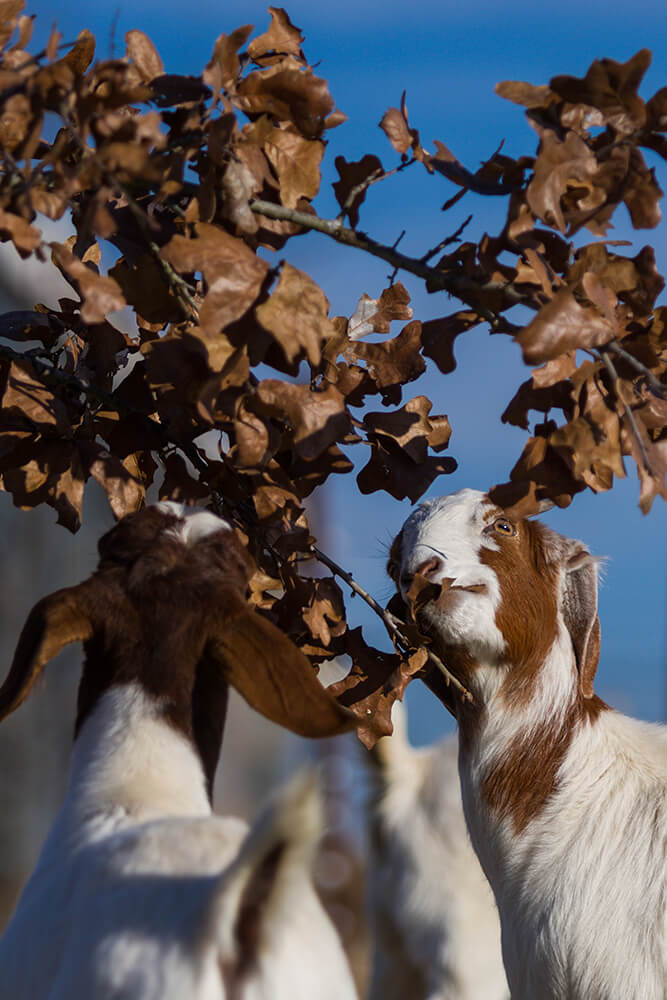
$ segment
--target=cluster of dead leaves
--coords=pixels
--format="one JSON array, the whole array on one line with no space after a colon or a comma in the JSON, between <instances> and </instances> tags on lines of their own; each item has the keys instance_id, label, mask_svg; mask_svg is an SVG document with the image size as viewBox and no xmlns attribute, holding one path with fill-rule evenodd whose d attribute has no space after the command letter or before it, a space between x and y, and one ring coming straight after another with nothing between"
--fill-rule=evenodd
<instances>
[{"instance_id":1,"label":"cluster of dead leaves","mask_svg":"<svg viewBox=\"0 0 667 1000\"><path fill-rule=\"evenodd\" d=\"M665 155L665 92L645 104L636 92L647 58L642 52L627 64L595 63L584 80L560 77L546 87L504 83L499 92L526 105L540 138L537 156L514 160L497 153L473 175L441 143L429 154L409 121L404 99L380 123L404 165L412 158L458 185L449 205L469 191L508 198L508 217L502 234L473 243L451 238L427 255L430 287L453 290L464 306L453 314L423 324L414 319L407 290L395 279L375 298L364 293L352 317L330 317L326 295L308 275L284 260L272 266L259 248L279 249L313 217L327 130L343 122L326 85L303 56L303 35L281 8L272 8L269 29L255 38L249 25L217 38L208 64L197 77L168 74L152 42L141 31L128 32L125 57L95 63L95 39L84 30L73 46L63 46L55 29L43 53L29 54L32 19L23 14L23 0L0 3L0 240L11 240L21 255L49 256L73 290L56 307L0 317L0 483L22 508L48 502L71 531L79 527L84 486L91 477L103 486L116 517L142 506L147 493L214 505L237 525L256 561L251 600L302 647L314 664L348 654L354 668L334 690L360 717L360 734L369 743L390 729L390 704L424 665L425 655L375 651L347 622L342 592L334 577L312 576L312 537L303 501L331 475L353 471L352 455L368 450L356 483L363 494L380 490L414 501L456 462L443 454L452 430L424 394L404 399L404 389L424 372L429 358L445 373L454 369L453 340L484 320L515 334L529 364L541 364L511 403L504 418L527 428L529 410L541 412L541 421L500 496L527 509L545 495L565 504L579 488L606 489L623 470L623 454L637 459L645 508L664 487L665 437L665 349L664 310L653 307L663 284L649 248L625 258L609 242L573 249L567 239L583 225L601 234L617 204L626 203L635 226L656 225L660 191L639 147ZM355 226L370 184L386 175L377 155L353 163L337 158L340 213ZM77 234L65 243L45 242L38 216L57 219L70 212ZM518 333L505 315L522 301L535 310L535 319ZM274 219L252 209L255 198L300 216ZM122 333L114 314L130 309L137 332ZM60 125L55 134L44 126L55 115ZM577 366L576 350L595 352Z\"/></svg>"}]
</instances>

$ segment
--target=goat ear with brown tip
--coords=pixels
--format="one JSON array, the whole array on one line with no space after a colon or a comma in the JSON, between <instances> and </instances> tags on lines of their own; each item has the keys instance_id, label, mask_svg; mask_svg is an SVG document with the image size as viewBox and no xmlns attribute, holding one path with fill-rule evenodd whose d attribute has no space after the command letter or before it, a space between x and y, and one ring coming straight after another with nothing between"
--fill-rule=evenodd
<instances>
[{"instance_id":1,"label":"goat ear with brown tip","mask_svg":"<svg viewBox=\"0 0 667 1000\"><path fill-rule=\"evenodd\" d=\"M585 698L594 697L593 683L599 660L601 636L598 614L598 578L597 561L584 547L578 547L569 553L565 563L565 575L562 597L562 611L565 623L572 639L580 681L580 691Z\"/></svg>"},{"instance_id":2,"label":"goat ear with brown tip","mask_svg":"<svg viewBox=\"0 0 667 1000\"><path fill-rule=\"evenodd\" d=\"M61 589L39 601L30 612L20 636L9 673L0 690L0 720L12 713L24 700L48 661L57 655L65 645L77 641L85 641L93 635L93 626L86 610L86 583L73 587Z\"/></svg>"},{"instance_id":3,"label":"goat ear with brown tip","mask_svg":"<svg viewBox=\"0 0 667 1000\"><path fill-rule=\"evenodd\" d=\"M288 637L268 620L244 605L233 617L226 617L209 638L205 654L218 661L229 684L237 690L251 707L272 721L300 735L307 737L322 737L334 735L354 729L358 721L353 713L338 703L319 681L310 662Z\"/></svg>"}]
</instances>

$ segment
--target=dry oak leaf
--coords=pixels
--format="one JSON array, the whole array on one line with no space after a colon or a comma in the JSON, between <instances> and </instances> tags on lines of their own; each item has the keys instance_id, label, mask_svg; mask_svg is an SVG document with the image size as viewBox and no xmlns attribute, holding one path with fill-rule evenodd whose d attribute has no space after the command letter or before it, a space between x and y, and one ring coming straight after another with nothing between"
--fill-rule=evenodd
<instances>
[{"instance_id":1,"label":"dry oak leaf","mask_svg":"<svg viewBox=\"0 0 667 1000\"><path fill-rule=\"evenodd\" d=\"M125 34L126 48L126 58L132 61L142 81L149 82L155 78L164 74L164 65L152 41L144 32L137 30L130 30Z\"/></svg>"},{"instance_id":2,"label":"dry oak leaf","mask_svg":"<svg viewBox=\"0 0 667 1000\"><path fill-rule=\"evenodd\" d=\"M302 613L303 620L315 641L326 647L330 645L332 639L341 635L346 631L347 625L345 619L345 604L341 589L333 577L310 580L310 592L307 605L303 608Z\"/></svg>"},{"instance_id":3,"label":"dry oak leaf","mask_svg":"<svg viewBox=\"0 0 667 1000\"><path fill-rule=\"evenodd\" d=\"M350 419L345 407L344 396L333 386L313 389L309 386L291 384L278 379L265 379L256 388L256 398L265 412L271 416L288 422L290 445L298 456L306 460L314 460L332 444L343 439L350 429Z\"/></svg>"},{"instance_id":4,"label":"dry oak leaf","mask_svg":"<svg viewBox=\"0 0 667 1000\"><path fill-rule=\"evenodd\" d=\"M161 249L161 255L178 273L202 272L207 285L207 292L199 312L200 323L204 332L214 335L244 314L256 300L269 269L268 264L252 252L243 241L231 236L215 226L207 223L196 223L195 228L196 238L190 239L177 234Z\"/></svg>"},{"instance_id":5,"label":"dry oak leaf","mask_svg":"<svg viewBox=\"0 0 667 1000\"><path fill-rule=\"evenodd\" d=\"M3 104L0 116L0 145L5 149L11 152L24 140L32 119L31 105L25 94L17 93L10 96Z\"/></svg>"},{"instance_id":6,"label":"dry oak leaf","mask_svg":"<svg viewBox=\"0 0 667 1000\"><path fill-rule=\"evenodd\" d=\"M596 158L584 141L572 131L567 132L563 142L553 132L545 131L542 135L539 154L535 163L534 174L526 192L526 198L531 211L548 225L552 225L564 233L573 222L576 228L587 220L608 200L605 191L594 183L598 167Z\"/></svg>"},{"instance_id":7,"label":"dry oak leaf","mask_svg":"<svg viewBox=\"0 0 667 1000\"><path fill-rule=\"evenodd\" d=\"M138 260L135 266L131 266L125 258L121 257L108 273L119 285L127 302L135 310L140 327L150 326L154 332L163 328L171 322L177 322L183 318L183 311L178 299L165 281L164 273L152 256L144 253Z\"/></svg>"},{"instance_id":8,"label":"dry oak leaf","mask_svg":"<svg viewBox=\"0 0 667 1000\"><path fill-rule=\"evenodd\" d=\"M347 361L365 360L368 371L381 393L385 403L399 403L401 398L401 387L407 383L416 379L425 371L426 365L420 353L422 325L418 320L408 323L397 337L380 343L355 343L347 346L343 352Z\"/></svg>"},{"instance_id":9,"label":"dry oak leaf","mask_svg":"<svg viewBox=\"0 0 667 1000\"><path fill-rule=\"evenodd\" d=\"M0 47L4 47L11 37L15 28L18 16L25 7L25 0L3 0L0 3Z\"/></svg>"},{"instance_id":10,"label":"dry oak leaf","mask_svg":"<svg viewBox=\"0 0 667 1000\"><path fill-rule=\"evenodd\" d=\"M452 473L458 465L453 458L437 458L429 455L417 461L413 458L414 448L406 450L393 438L382 433L368 432L368 443L371 447L371 459L356 477L360 493L367 494L383 489L399 501L408 497L412 503L416 502L429 487L437 476Z\"/></svg>"},{"instance_id":11,"label":"dry oak leaf","mask_svg":"<svg viewBox=\"0 0 667 1000\"><path fill-rule=\"evenodd\" d=\"M268 299L256 309L257 319L266 330L270 332L281 348L288 362L292 365L305 355L314 368L320 363L323 347L329 339L335 335L335 327L328 315L329 303L323 291L306 273L284 262L277 286Z\"/></svg>"},{"instance_id":12,"label":"dry oak leaf","mask_svg":"<svg viewBox=\"0 0 667 1000\"><path fill-rule=\"evenodd\" d=\"M145 487L128 470L127 465L133 465L137 469L136 463L131 463L132 455L122 462L117 456L110 453L96 442L87 442L78 447L88 472L103 488L114 516L119 519L130 513L140 509L145 500Z\"/></svg>"},{"instance_id":13,"label":"dry oak leaf","mask_svg":"<svg viewBox=\"0 0 667 1000\"><path fill-rule=\"evenodd\" d=\"M52 438L36 440L31 453L32 457L24 467L14 467L5 471L2 477L2 488L12 493L14 505L27 510L45 502L58 512L58 523L75 533L81 525L81 509L87 472L76 445L72 440Z\"/></svg>"},{"instance_id":14,"label":"dry oak leaf","mask_svg":"<svg viewBox=\"0 0 667 1000\"><path fill-rule=\"evenodd\" d=\"M202 75L203 82L212 88L214 99L218 98L221 88L232 89L237 79L240 69L240 63L238 51L246 42L253 29L253 25L245 25L236 29L228 35L223 33L216 40L211 58Z\"/></svg>"},{"instance_id":15,"label":"dry oak leaf","mask_svg":"<svg viewBox=\"0 0 667 1000\"><path fill-rule=\"evenodd\" d=\"M515 338L522 348L524 361L529 364L539 364L556 358L562 353L576 349L586 349L603 345L614 336L615 331L608 321L595 310L581 306L568 288L563 287L555 295L553 299L542 307L535 317Z\"/></svg>"},{"instance_id":16,"label":"dry oak leaf","mask_svg":"<svg viewBox=\"0 0 667 1000\"><path fill-rule=\"evenodd\" d=\"M41 231L32 225L25 219L13 213L0 209L0 241L4 242L11 239L20 255L24 258L40 247L42 239Z\"/></svg>"},{"instance_id":17,"label":"dry oak leaf","mask_svg":"<svg viewBox=\"0 0 667 1000\"><path fill-rule=\"evenodd\" d=\"M384 170L378 157L373 154L366 154L358 161L346 161L343 156L337 156L335 160L335 166L339 174L339 180L333 184L334 194L342 211L348 215L352 227L356 227L359 221L359 208L365 199L367 189L366 182L375 175L379 175ZM354 194L350 201L350 197L355 188L359 188Z\"/></svg>"},{"instance_id":18,"label":"dry oak leaf","mask_svg":"<svg viewBox=\"0 0 667 1000\"><path fill-rule=\"evenodd\" d=\"M314 75L310 68L303 70L293 57L288 57L268 70L256 71L245 77L239 85L233 99L235 104L248 115L267 114L279 121L292 122L306 138L319 138L324 130L332 124L326 120L334 108L334 102L329 92L326 80Z\"/></svg>"},{"instance_id":19,"label":"dry oak leaf","mask_svg":"<svg viewBox=\"0 0 667 1000\"><path fill-rule=\"evenodd\" d=\"M558 429L552 420L535 427L536 435L527 442L519 459L510 473L510 481L493 487L489 493L491 500L514 516L521 517L528 516L539 512L540 500L553 500L558 507L568 507L574 495L585 488L585 483L575 478L568 463L551 445L550 436Z\"/></svg>"},{"instance_id":20,"label":"dry oak leaf","mask_svg":"<svg viewBox=\"0 0 667 1000\"><path fill-rule=\"evenodd\" d=\"M409 304L411 297L401 282L395 282L383 291L378 299L373 299L364 293L360 299L354 314L350 318L347 325L347 335L350 341L356 341L372 333L389 333L392 320L412 320L413 311Z\"/></svg>"},{"instance_id":21,"label":"dry oak leaf","mask_svg":"<svg viewBox=\"0 0 667 1000\"><path fill-rule=\"evenodd\" d=\"M118 283L111 277L99 275L97 271L74 255L66 245L52 242L51 246L53 259L63 274L78 291L82 300L81 317L86 324L103 323L107 314L125 307L126 303Z\"/></svg>"},{"instance_id":22,"label":"dry oak leaf","mask_svg":"<svg viewBox=\"0 0 667 1000\"><path fill-rule=\"evenodd\" d=\"M283 204L290 208L296 208L301 198L312 200L318 192L320 184L320 165L324 152L324 144L319 140L306 139L291 126L279 129L274 127L264 142L264 153L274 169L280 185L280 197Z\"/></svg>"},{"instance_id":23,"label":"dry oak leaf","mask_svg":"<svg viewBox=\"0 0 667 1000\"><path fill-rule=\"evenodd\" d=\"M480 318L476 311L462 310L450 316L427 321L422 324L422 336L423 354L433 360L442 373L447 374L455 370L456 364L453 350L454 342L459 335L479 324Z\"/></svg>"},{"instance_id":24,"label":"dry oak leaf","mask_svg":"<svg viewBox=\"0 0 667 1000\"><path fill-rule=\"evenodd\" d=\"M418 159L423 159L424 153L421 146L418 130L409 127L407 110L405 98L406 94L404 90L401 99L401 105L400 109L392 107L387 110L380 121L379 126L384 132L396 151L400 153L403 159L407 159L407 153L409 149L413 149L413 155Z\"/></svg>"},{"instance_id":25,"label":"dry oak leaf","mask_svg":"<svg viewBox=\"0 0 667 1000\"><path fill-rule=\"evenodd\" d=\"M348 631L341 637L340 644L336 649L337 655L349 654L353 665L346 677L330 686L327 690L343 705L351 709L359 719L357 734L362 743L368 748L372 748L379 738L392 733L391 708L398 695L396 688L397 670L401 662L401 657L375 649L366 643L362 634L363 630L359 627Z\"/></svg>"},{"instance_id":26,"label":"dry oak leaf","mask_svg":"<svg viewBox=\"0 0 667 1000\"><path fill-rule=\"evenodd\" d=\"M512 102L530 109L546 107L557 97L548 85L533 85L527 82L515 81L502 81L495 85L495 93L499 96Z\"/></svg>"},{"instance_id":27,"label":"dry oak leaf","mask_svg":"<svg viewBox=\"0 0 667 1000\"><path fill-rule=\"evenodd\" d=\"M55 396L53 390L43 384L31 369L28 363L18 363L11 361L8 367L0 404L5 417L18 416L32 426L43 431L51 431L63 436L71 432L67 409L63 402Z\"/></svg>"},{"instance_id":28,"label":"dry oak leaf","mask_svg":"<svg viewBox=\"0 0 667 1000\"><path fill-rule=\"evenodd\" d=\"M416 463L424 462L428 454L429 445L434 451L440 451L447 447L451 436L451 428L447 415L429 416L432 404L426 396L421 395L412 399L401 408L391 412L372 412L365 415L363 422L365 428L373 433L385 435L394 439L408 456Z\"/></svg>"},{"instance_id":29,"label":"dry oak leaf","mask_svg":"<svg viewBox=\"0 0 667 1000\"><path fill-rule=\"evenodd\" d=\"M573 413L572 384L570 379L576 370L575 351L566 352L532 372L531 377L521 385L503 413L501 419L503 423L507 423L529 429L528 412L533 410L547 414L551 408L560 408L569 419Z\"/></svg>"},{"instance_id":30,"label":"dry oak leaf","mask_svg":"<svg viewBox=\"0 0 667 1000\"><path fill-rule=\"evenodd\" d=\"M267 65L275 61L282 55L290 55L303 62L304 58L301 48L304 38L301 29L292 24L288 15L284 9L270 6L269 10L272 19L268 30L263 34L252 40L248 46L248 54L254 62L263 65Z\"/></svg>"},{"instance_id":31,"label":"dry oak leaf","mask_svg":"<svg viewBox=\"0 0 667 1000\"><path fill-rule=\"evenodd\" d=\"M646 108L644 102L636 92L651 61L651 51L643 48L625 63L619 63L611 59L594 60L583 79L565 75L553 77L549 85L563 100L576 104L581 103L597 108L602 112L606 123L623 135L632 133L646 124Z\"/></svg>"}]
</instances>

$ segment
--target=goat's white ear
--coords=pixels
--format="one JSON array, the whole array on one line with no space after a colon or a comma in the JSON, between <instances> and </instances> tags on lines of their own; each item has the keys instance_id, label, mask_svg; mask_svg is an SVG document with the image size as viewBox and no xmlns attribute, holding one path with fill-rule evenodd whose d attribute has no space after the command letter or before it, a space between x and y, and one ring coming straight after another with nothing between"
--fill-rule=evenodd
<instances>
[{"instance_id":1,"label":"goat's white ear","mask_svg":"<svg viewBox=\"0 0 667 1000\"><path fill-rule=\"evenodd\" d=\"M241 847L238 856L221 878L214 890L203 931L206 941L213 937L219 942L220 966L226 979L231 987L255 964L259 953L270 948L271 942L266 940L272 929L280 933L293 916L293 908L302 901L303 884L310 876L315 849L323 824L319 784L314 770L300 773L270 802L251 829Z\"/></svg>"},{"instance_id":2,"label":"goat's white ear","mask_svg":"<svg viewBox=\"0 0 667 1000\"><path fill-rule=\"evenodd\" d=\"M599 660L601 636L598 614L598 560L578 544L567 554L564 565L565 572L562 597L562 611L565 623L572 639L579 674L581 694L586 698L590 698L594 695L593 684Z\"/></svg>"},{"instance_id":3,"label":"goat's white ear","mask_svg":"<svg viewBox=\"0 0 667 1000\"><path fill-rule=\"evenodd\" d=\"M288 637L263 616L240 603L235 614L221 617L218 629L208 639L206 654L219 663L222 671L231 686L239 692L251 707L271 720L302 736L311 737L331 736L354 729L358 721L354 714L335 700L319 681L310 662Z\"/></svg>"},{"instance_id":4,"label":"goat's white ear","mask_svg":"<svg viewBox=\"0 0 667 1000\"><path fill-rule=\"evenodd\" d=\"M86 609L86 599L90 580L77 586L60 590L38 602L30 612L20 636L9 673L0 690L0 720L12 713L24 700L46 663L55 656L68 643L87 640L93 635L93 627Z\"/></svg>"}]
</instances>

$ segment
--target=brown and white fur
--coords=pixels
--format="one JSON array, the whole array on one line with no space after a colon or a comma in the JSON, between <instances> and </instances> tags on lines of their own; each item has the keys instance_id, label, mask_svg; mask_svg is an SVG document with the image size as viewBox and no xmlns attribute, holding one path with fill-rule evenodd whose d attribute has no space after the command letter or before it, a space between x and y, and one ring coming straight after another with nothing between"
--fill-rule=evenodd
<instances>
[{"instance_id":1,"label":"brown and white fur","mask_svg":"<svg viewBox=\"0 0 667 1000\"><path fill-rule=\"evenodd\" d=\"M457 762L457 738L453 734L426 748L413 748L408 741L405 711L398 701L392 707L393 734L379 740L371 754L365 754L372 780L369 865L369 913L373 934L373 959L369 1000L506 1000L509 996L500 950L500 926L493 894L470 844L462 807Z\"/></svg>"},{"instance_id":2,"label":"brown and white fur","mask_svg":"<svg viewBox=\"0 0 667 1000\"><path fill-rule=\"evenodd\" d=\"M391 549L390 572L407 603L427 582L436 586L422 592L418 618L442 658L473 695L473 705L456 699L432 676L428 682L455 711L459 725L459 767L465 815L471 840L495 894L501 921L503 958L513 1000L665 1000L667 977L667 728L633 720L609 708L592 692L601 639L597 608L597 562L582 543L565 538L538 522L512 518L477 491L466 490L422 504L408 519Z\"/></svg>"},{"instance_id":3,"label":"brown and white fur","mask_svg":"<svg viewBox=\"0 0 667 1000\"><path fill-rule=\"evenodd\" d=\"M318 826L318 806L311 786L303 779L278 798L249 832L242 821L211 815L211 789L222 738L228 685L233 684L259 712L305 736L327 735L350 727L350 718L323 689L306 659L281 632L249 607L245 597L251 562L229 525L209 513L165 502L124 519L100 540L100 566L89 580L41 600L27 618L7 680L0 690L0 719L19 706L43 666L68 642L83 640L85 653L68 790L62 807L0 945L0 995L15 1000L270 1000L353 999L355 992L342 949L311 885L310 862Z\"/></svg>"}]
</instances>

